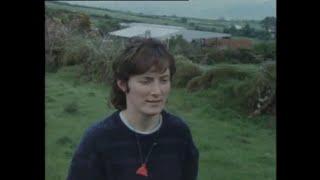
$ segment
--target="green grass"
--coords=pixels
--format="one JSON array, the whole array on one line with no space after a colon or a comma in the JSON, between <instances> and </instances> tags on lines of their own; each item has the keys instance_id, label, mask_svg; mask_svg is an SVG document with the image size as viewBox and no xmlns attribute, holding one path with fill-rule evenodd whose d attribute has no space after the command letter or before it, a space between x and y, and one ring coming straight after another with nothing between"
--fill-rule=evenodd
<instances>
[{"instance_id":1,"label":"green grass","mask_svg":"<svg viewBox=\"0 0 320 180\"><path fill-rule=\"evenodd\" d=\"M187 93L185 89L172 89L169 99L167 110L185 119L192 131L194 140L200 151L200 155L199 180L212 180L216 179L223 180L242 180L255 179L264 180L275 179L275 128L267 128L270 117L259 117L251 119L241 115L234 110L229 108L217 108L212 101L214 95L208 91L199 92L191 94ZM73 67L64 67L56 73L46 73L46 153L45 160L46 180L56 180L65 179L69 166L72 154L82 135L85 129L95 122L100 120L114 111L114 109L108 108L106 104L106 98L108 97L109 87L102 85L86 82L76 78L79 67L75 66ZM71 105L76 111L66 111L65 108Z\"/></svg>"}]
</instances>

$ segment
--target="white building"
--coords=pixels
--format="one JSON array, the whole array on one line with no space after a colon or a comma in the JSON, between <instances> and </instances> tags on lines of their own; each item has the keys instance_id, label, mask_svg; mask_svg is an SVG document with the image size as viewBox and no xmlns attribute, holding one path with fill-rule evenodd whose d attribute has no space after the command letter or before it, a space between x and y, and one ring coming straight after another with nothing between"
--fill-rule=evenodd
<instances>
[{"instance_id":1,"label":"white building","mask_svg":"<svg viewBox=\"0 0 320 180\"><path fill-rule=\"evenodd\" d=\"M153 24L139 23L121 23L121 25L126 27L126 28L119 30L111 32L108 34L115 36L127 38L138 37L149 37L158 39L163 41L168 39L177 35L182 35L182 36L186 41L191 42L194 40L208 39L217 38L217 39L222 38L228 38L232 36L230 34L211 32L203 31L189 30L183 27Z\"/></svg>"}]
</instances>

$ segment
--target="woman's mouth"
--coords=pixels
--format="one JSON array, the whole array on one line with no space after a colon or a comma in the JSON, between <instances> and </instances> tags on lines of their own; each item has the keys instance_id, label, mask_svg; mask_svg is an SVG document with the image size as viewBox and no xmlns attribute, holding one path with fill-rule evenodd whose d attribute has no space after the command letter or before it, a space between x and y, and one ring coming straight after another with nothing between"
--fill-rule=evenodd
<instances>
[{"instance_id":1,"label":"woman's mouth","mask_svg":"<svg viewBox=\"0 0 320 180\"><path fill-rule=\"evenodd\" d=\"M146 100L146 102L151 103L159 103L163 101L161 100Z\"/></svg>"}]
</instances>

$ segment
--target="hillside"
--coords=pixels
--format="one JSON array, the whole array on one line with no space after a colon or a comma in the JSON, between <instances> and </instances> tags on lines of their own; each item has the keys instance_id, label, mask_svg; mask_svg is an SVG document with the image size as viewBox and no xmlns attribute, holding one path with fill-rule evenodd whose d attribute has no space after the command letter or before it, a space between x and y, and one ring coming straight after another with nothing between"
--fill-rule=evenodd
<instances>
[{"instance_id":1,"label":"hillside","mask_svg":"<svg viewBox=\"0 0 320 180\"><path fill-rule=\"evenodd\" d=\"M200 155L199 180L223 179L242 180L255 179L264 180L275 179L275 128L269 128L268 117L262 117L251 119L241 115L229 108L218 109L211 105L211 100L204 95L205 92L197 94L189 94L184 89L178 88L174 88L170 96L167 110L178 115L186 120L190 127L193 134L194 140L199 149ZM87 82L77 78L77 72L80 70L78 66L71 66L60 69L57 73L46 73L46 148L45 165L46 180L58 180L65 179L67 174L72 154L86 128L90 126L91 124L101 120L115 110L107 105L108 94L110 87Z\"/></svg>"},{"instance_id":2,"label":"hillside","mask_svg":"<svg viewBox=\"0 0 320 180\"><path fill-rule=\"evenodd\" d=\"M109 16L115 19L126 22L138 22L158 24L169 25L181 26L186 27L193 29L197 28L209 31L214 30L218 32L222 32L224 28L226 28L236 24L238 25L245 26L243 25L248 24L253 28L260 30L261 28L259 21L249 20L248 21L244 20L239 21L235 20L228 21L226 20L217 20L194 18L190 18L173 16L169 16L161 15L163 16L151 15L147 15L140 13L126 12L101 8L89 7L77 5L72 5L65 3L57 2L53 2L45 1L46 6L55 9L61 9L73 11L84 12L88 14L94 18L98 16L102 17L107 14Z\"/></svg>"}]
</instances>

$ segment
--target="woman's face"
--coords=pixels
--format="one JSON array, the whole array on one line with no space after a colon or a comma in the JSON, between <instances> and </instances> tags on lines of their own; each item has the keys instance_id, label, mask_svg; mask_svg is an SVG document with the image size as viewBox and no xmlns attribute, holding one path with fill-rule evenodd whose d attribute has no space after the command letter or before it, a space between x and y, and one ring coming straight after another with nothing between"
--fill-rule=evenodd
<instances>
[{"instance_id":1,"label":"woman's face","mask_svg":"<svg viewBox=\"0 0 320 180\"><path fill-rule=\"evenodd\" d=\"M171 88L170 75L170 70L167 68L165 72L161 73L157 72L154 67L153 67L143 74L131 76L128 81L129 92L126 95L127 105L127 109L145 115L154 115L158 114L162 111L165 106L166 101Z\"/></svg>"}]
</instances>

